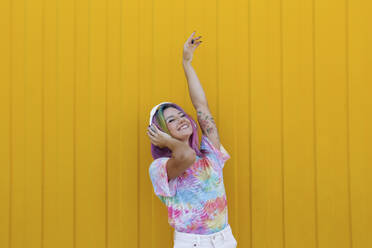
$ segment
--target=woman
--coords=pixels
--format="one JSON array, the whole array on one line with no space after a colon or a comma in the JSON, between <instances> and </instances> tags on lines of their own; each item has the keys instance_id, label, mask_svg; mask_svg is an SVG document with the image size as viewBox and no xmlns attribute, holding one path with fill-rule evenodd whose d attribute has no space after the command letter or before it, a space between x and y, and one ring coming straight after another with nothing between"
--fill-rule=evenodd
<instances>
[{"instance_id":1,"label":"woman","mask_svg":"<svg viewBox=\"0 0 372 248\"><path fill-rule=\"evenodd\" d=\"M192 247L211 248L235 248L237 244L228 221L227 200L223 180L223 171L224 163L231 157L220 143L216 125L211 115L203 89L191 64L193 53L201 43L200 37L194 38L194 31L184 44L183 55L183 66L188 83L189 93L194 107L197 113L197 117L202 133L200 148L196 122L176 104L169 102L164 102L157 105L150 112L150 125L147 132L151 142L151 152L154 159L149 168L149 172L155 193L167 207L169 224L174 228L174 248Z\"/></svg>"}]
</instances>

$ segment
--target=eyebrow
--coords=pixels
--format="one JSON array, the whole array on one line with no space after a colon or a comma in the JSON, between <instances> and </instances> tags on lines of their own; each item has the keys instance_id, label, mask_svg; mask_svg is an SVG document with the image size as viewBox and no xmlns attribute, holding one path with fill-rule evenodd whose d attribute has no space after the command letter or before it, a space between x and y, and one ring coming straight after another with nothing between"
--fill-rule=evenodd
<instances>
[{"instance_id":1,"label":"eyebrow","mask_svg":"<svg viewBox=\"0 0 372 248\"><path fill-rule=\"evenodd\" d=\"M167 117L166 120L167 121L170 117L174 117L175 116L171 115ZM180 111L178 114L180 113L184 113Z\"/></svg>"}]
</instances>

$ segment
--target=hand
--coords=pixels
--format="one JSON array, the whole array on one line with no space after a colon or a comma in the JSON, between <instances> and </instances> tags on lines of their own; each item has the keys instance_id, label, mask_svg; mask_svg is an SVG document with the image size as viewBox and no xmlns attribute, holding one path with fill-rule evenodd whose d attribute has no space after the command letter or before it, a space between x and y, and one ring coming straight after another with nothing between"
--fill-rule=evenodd
<instances>
[{"instance_id":1,"label":"hand","mask_svg":"<svg viewBox=\"0 0 372 248\"><path fill-rule=\"evenodd\" d=\"M190 37L187 40L184 45L183 54L183 61L187 62L191 62L192 60L193 54L195 50L200 44L203 41L197 41L202 37L200 36L196 38L193 37L195 33L195 30Z\"/></svg>"},{"instance_id":2,"label":"hand","mask_svg":"<svg viewBox=\"0 0 372 248\"><path fill-rule=\"evenodd\" d=\"M159 130L156 126L157 125L152 124L152 125L148 127L147 134L148 135L150 139L152 144L161 148L162 148L166 147L170 139L172 139L172 137L166 133Z\"/></svg>"}]
</instances>

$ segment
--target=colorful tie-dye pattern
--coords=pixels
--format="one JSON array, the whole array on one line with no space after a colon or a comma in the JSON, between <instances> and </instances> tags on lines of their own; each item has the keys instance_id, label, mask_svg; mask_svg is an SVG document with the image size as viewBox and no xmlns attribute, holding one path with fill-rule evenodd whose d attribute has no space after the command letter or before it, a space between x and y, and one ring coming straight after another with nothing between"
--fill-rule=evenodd
<instances>
[{"instance_id":1,"label":"colorful tie-dye pattern","mask_svg":"<svg viewBox=\"0 0 372 248\"><path fill-rule=\"evenodd\" d=\"M221 151L215 148L207 136L203 135L202 137L200 149L204 156L196 159L195 163L186 170L183 174L178 177L168 181L166 169L166 163L169 158L164 157L154 160L150 166L149 171L150 177L154 188L154 192L167 207L168 211L168 223L179 232L199 234L211 234L219 231L225 228L228 223L227 201L223 179L223 171L224 163L231 157L221 144Z\"/></svg>"}]
</instances>

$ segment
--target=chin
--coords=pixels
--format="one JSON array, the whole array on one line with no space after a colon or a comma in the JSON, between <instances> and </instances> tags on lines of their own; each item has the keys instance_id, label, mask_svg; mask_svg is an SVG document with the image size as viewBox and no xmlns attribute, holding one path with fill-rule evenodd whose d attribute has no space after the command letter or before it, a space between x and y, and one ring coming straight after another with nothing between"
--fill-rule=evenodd
<instances>
[{"instance_id":1,"label":"chin","mask_svg":"<svg viewBox=\"0 0 372 248\"><path fill-rule=\"evenodd\" d=\"M187 140L190 139L190 138L192 134L192 131L190 134L178 135L177 134L176 138L181 141L183 140Z\"/></svg>"}]
</instances>

